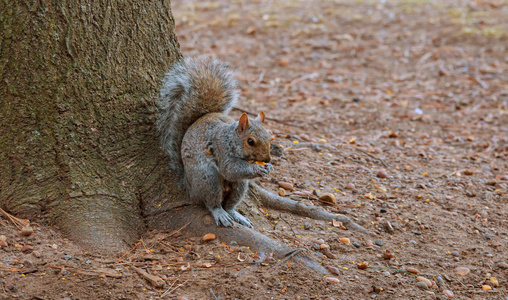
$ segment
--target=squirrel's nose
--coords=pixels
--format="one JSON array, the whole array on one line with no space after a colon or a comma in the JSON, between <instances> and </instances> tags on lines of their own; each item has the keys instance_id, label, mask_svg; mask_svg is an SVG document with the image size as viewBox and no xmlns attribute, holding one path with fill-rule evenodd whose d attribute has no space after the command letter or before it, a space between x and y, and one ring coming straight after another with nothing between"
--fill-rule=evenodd
<instances>
[{"instance_id":1,"label":"squirrel's nose","mask_svg":"<svg viewBox=\"0 0 508 300\"><path fill-rule=\"evenodd\" d=\"M268 163L271 161L271 158L269 154L268 157L263 160L263 162Z\"/></svg>"}]
</instances>

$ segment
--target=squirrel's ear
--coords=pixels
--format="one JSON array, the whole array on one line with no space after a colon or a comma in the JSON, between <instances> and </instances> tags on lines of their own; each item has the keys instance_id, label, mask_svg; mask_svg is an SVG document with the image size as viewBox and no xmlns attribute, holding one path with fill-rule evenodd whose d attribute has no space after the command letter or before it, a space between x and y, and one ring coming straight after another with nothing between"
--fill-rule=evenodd
<instances>
[{"instance_id":1,"label":"squirrel's ear","mask_svg":"<svg viewBox=\"0 0 508 300\"><path fill-rule=\"evenodd\" d=\"M263 111L260 111L260 112L256 118L255 120L261 122L259 123L264 123L265 115Z\"/></svg>"},{"instance_id":2,"label":"squirrel's ear","mask_svg":"<svg viewBox=\"0 0 508 300\"><path fill-rule=\"evenodd\" d=\"M243 113L239 120L239 125L238 123L237 131L240 132L240 133L245 131L249 126L249 122L248 117L246 113Z\"/></svg>"}]
</instances>

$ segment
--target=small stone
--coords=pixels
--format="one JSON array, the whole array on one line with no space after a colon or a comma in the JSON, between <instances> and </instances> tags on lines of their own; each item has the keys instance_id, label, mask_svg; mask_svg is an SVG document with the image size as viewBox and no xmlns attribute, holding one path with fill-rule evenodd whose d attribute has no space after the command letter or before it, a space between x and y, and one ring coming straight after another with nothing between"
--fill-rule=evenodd
<instances>
[{"instance_id":1,"label":"small stone","mask_svg":"<svg viewBox=\"0 0 508 300\"><path fill-rule=\"evenodd\" d=\"M303 228L306 230L310 230L312 227L312 225L308 222L304 222Z\"/></svg>"},{"instance_id":2,"label":"small stone","mask_svg":"<svg viewBox=\"0 0 508 300\"><path fill-rule=\"evenodd\" d=\"M508 269L508 263L507 263L503 261L504 262L499 262L498 265L499 267L504 269Z\"/></svg>"},{"instance_id":3,"label":"small stone","mask_svg":"<svg viewBox=\"0 0 508 300\"><path fill-rule=\"evenodd\" d=\"M461 276L466 276L470 273L470 269L466 267L457 267L455 270L456 273Z\"/></svg>"},{"instance_id":4,"label":"small stone","mask_svg":"<svg viewBox=\"0 0 508 300\"><path fill-rule=\"evenodd\" d=\"M279 181L278 184L280 187L286 190L290 190L289 191L293 190L294 186L290 183Z\"/></svg>"},{"instance_id":5,"label":"small stone","mask_svg":"<svg viewBox=\"0 0 508 300\"><path fill-rule=\"evenodd\" d=\"M322 252L327 258L331 259L335 259L337 257L334 254L327 249L323 249Z\"/></svg>"},{"instance_id":6,"label":"small stone","mask_svg":"<svg viewBox=\"0 0 508 300\"><path fill-rule=\"evenodd\" d=\"M490 277L490 281L493 285L495 287L499 287L499 283L497 279L494 277Z\"/></svg>"},{"instance_id":7,"label":"small stone","mask_svg":"<svg viewBox=\"0 0 508 300\"><path fill-rule=\"evenodd\" d=\"M417 276L417 281L426 283L427 287L430 287L428 288L432 287L433 284L431 283L433 282L428 279L422 276Z\"/></svg>"},{"instance_id":8,"label":"small stone","mask_svg":"<svg viewBox=\"0 0 508 300\"><path fill-rule=\"evenodd\" d=\"M326 267L330 273L334 274L338 274L340 273L338 268L337 268L333 266L328 266Z\"/></svg>"},{"instance_id":9,"label":"small stone","mask_svg":"<svg viewBox=\"0 0 508 300\"><path fill-rule=\"evenodd\" d=\"M390 131L389 136L388 134L389 138L396 138L398 137L398 133L394 131Z\"/></svg>"},{"instance_id":10,"label":"small stone","mask_svg":"<svg viewBox=\"0 0 508 300\"><path fill-rule=\"evenodd\" d=\"M454 295L452 291L448 290L443 290L443 294L447 297L450 298L454 298Z\"/></svg>"},{"instance_id":11,"label":"small stone","mask_svg":"<svg viewBox=\"0 0 508 300\"><path fill-rule=\"evenodd\" d=\"M416 286L422 289L427 289L428 287L428 285L424 282L420 282L422 281L418 282L417 281Z\"/></svg>"},{"instance_id":12,"label":"small stone","mask_svg":"<svg viewBox=\"0 0 508 300\"><path fill-rule=\"evenodd\" d=\"M27 252L33 250L33 246L29 245L24 245L21 249L22 252Z\"/></svg>"},{"instance_id":13,"label":"small stone","mask_svg":"<svg viewBox=\"0 0 508 300\"><path fill-rule=\"evenodd\" d=\"M413 231L413 234L418 235L422 235L422 232L420 231Z\"/></svg>"},{"instance_id":14,"label":"small stone","mask_svg":"<svg viewBox=\"0 0 508 300\"><path fill-rule=\"evenodd\" d=\"M393 227L389 221L387 221L384 223L384 227L387 232L391 234L395 232L394 231Z\"/></svg>"},{"instance_id":15,"label":"small stone","mask_svg":"<svg viewBox=\"0 0 508 300\"><path fill-rule=\"evenodd\" d=\"M328 204L336 204L336 200L334 195L330 193L324 193L320 198L319 196L319 201Z\"/></svg>"},{"instance_id":16,"label":"small stone","mask_svg":"<svg viewBox=\"0 0 508 300\"><path fill-rule=\"evenodd\" d=\"M323 243L324 244L320 244L320 249L328 249L331 247L327 244Z\"/></svg>"},{"instance_id":17,"label":"small stone","mask_svg":"<svg viewBox=\"0 0 508 300\"><path fill-rule=\"evenodd\" d=\"M326 280L332 283L340 283L340 280L338 278L334 277L326 277Z\"/></svg>"},{"instance_id":18,"label":"small stone","mask_svg":"<svg viewBox=\"0 0 508 300\"><path fill-rule=\"evenodd\" d=\"M58 245L56 244L52 244L52 246L51 247L56 250L57 248L58 250Z\"/></svg>"},{"instance_id":19,"label":"small stone","mask_svg":"<svg viewBox=\"0 0 508 300\"><path fill-rule=\"evenodd\" d=\"M316 239L315 242L316 244L320 245L325 243L325 241L323 239L319 238L320 239Z\"/></svg>"},{"instance_id":20,"label":"small stone","mask_svg":"<svg viewBox=\"0 0 508 300\"><path fill-rule=\"evenodd\" d=\"M414 274L419 274L419 270L415 268L411 267L407 268L406 267L406 271Z\"/></svg>"},{"instance_id":21,"label":"small stone","mask_svg":"<svg viewBox=\"0 0 508 300\"><path fill-rule=\"evenodd\" d=\"M461 254L457 251L452 251L450 254L455 257L461 256L459 255Z\"/></svg>"},{"instance_id":22,"label":"small stone","mask_svg":"<svg viewBox=\"0 0 508 300\"><path fill-rule=\"evenodd\" d=\"M279 61L279 65L283 67L284 67L288 66L289 62L288 60L284 58L280 58Z\"/></svg>"},{"instance_id":23,"label":"small stone","mask_svg":"<svg viewBox=\"0 0 508 300\"><path fill-rule=\"evenodd\" d=\"M492 239L492 235L491 234L487 234L486 233L485 238L488 240Z\"/></svg>"},{"instance_id":24,"label":"small stone","mask_svg":"<svg viewBox=\"0 0 508 300\"><path fill-rule=\"evenodd\" d=\"M464 170L463 174L466 175L470 176L474 174L475 173L474 170L469 169L465 169L467 170Z\"/></svg>"},{"instance_id":25,"label":"small stone","mask_svg":"<svg viewBox=\"0 0 508 300\"><path fill-rule=\"evenodd\" d=\"M29 236L33 234L34 232L31 226L27 225L25 226L21 229L20 234L23 236Z\"/></svg>"},{"instance_id":26,"label":"small stone","mask_svg":"<svg viewBox=\"0 0 508 300\"><path fill-rule=\"evenodd\" d=\"M484 290L492 290L492 287L489 285L483 285L482 288Z\"/></svg>"},{"instance_id":27,"label":"small stone","mask_svg":"<svg viewBox=\"0 0 508 300\"><path fill-rule=\"evenodd\" d=\"M365 261L357 264L358 269L363 270L368 268L368 262Z\"/></svg>"},{"instance_id":28,"label":"small stone","mask_svg":"<svg viewBox=\"0 0 508 300\"><path fill-rule=\"evenodd\" d=\"M383 246L383 240L381 239L376 239L374 243L379 246Z\"/></svg>"},{"instance_id":29,"label":"small stone","mask_svg":"<svg viewBox=\"0 0 508 300\"><path fill-rule=\"evenodd\" d=\"M368 240L365 242L368 247L373 247L374 245L372 241L370 240Z\"/></svg>"},{"instance_id":30,"label":"small stone","mask_svg":"<svg viewBox=\"0 0 508 300\"><path fill-rule=\"evenodd\" d=\"M381 273L383 274L381 275L387 276L385 277L389 277L391 275L390 272L386 271L385 271Z\"/></svg>"},{"instance_id":31,"label":"small stone","mask_svg":"<svg viewBox=\"0 0 508 300\"><path fill-rule=\"evenodd\" d=\"M286 190L281 187L279 187L278 191L278 195L282 197L286 196Z\"/></svg>"},{"instance_id":32,"label":"small stone","mask_svg":"<svg viewBox=\"0 0 508 300\"><path fill-rule=\"evenodd\" d=\"M211 241L216 239L216 235L212 233L207 233L209 234L205 234L202 238L203 242L206 242Z\"/></svg>"},{"instance_id":33,"label":"small stone","mask_svg":"<svg viewBox=\"0 0 508 300\"><path fill-rule=\"evenodd\" d=\"M361 246L358 242L354 242L351 244L357 248L359 248Z\"/></svg>"},{"instance_id":34,"label":"small stone","mask_svg":"<svg viewBox=\"0 0 508 300\"><path fill-rule=\"evenodd\" d=\"M69 260L72 259L72 256L68 254L65 254L64 258L65 260Z\"/></svg>"},{"instance_id":35,"label":"small stone","mask_svg":"<svg viewBox=\"0 0 508 300\"><path fill-rule=\"evenodd\" d=\"M355 185L352 183L348 183L346 187L347 190L354 190L355 189Z\"/></svg>"},{"instance_id":36,"label":"small stone","mask_svg":"<svg viewBox=\"0 0 508 300\"><path fill-rule=\"evenodd\" d=\"M444 281L441 276L437 276L436 279L438 285L440 286L444 286Z\"/></svg>"},{"instance_id":37,"label":"small stone","mask_svg":"<svg viewBox=\"0 0 508 300\"><path fill-rule=\"evenodd\" d=\"M376 174L377 177L380 178L387 178L388 176L385 170L378 170L378 172Z\"/></svg>"},{"instance_id":38,"label":"small stone","mask_svg":"<svg viewBox=\"0 0 508 300\"><path fill-rule=\"evenodd\" d=\"M393 258L394 256L393 252L392 252L389 250L387 248L383 254L384 259L389 260Z\"/></svg>"},{"instance_id":39,"label":"small stone","mask_svg":"<svg viewBox=\"0 0 508 300\"><path fill-rule=\"evenodd\" d=\"M8 247L8 243L5 241L0 241L0 247Z\"/></svg>"},{"instance_id":40,"label":"small stone","mask_svg":"<svg viewBox=\"0 0 508 300\"><path fill-rule=\"evenodd\" d=\"M384 208L383 208L379 210L381 211L379 212L383 213L387 213L387 210Z\"/></svg>"},{"instance_id":41,"label":"small stone","mask_svg":"<svg viewBox=\"0 0 508 300\"><path fill-rule=\"evenodd\" d=\"M8 238L4 235L0 235L0 241L6 241L7 239Z\"/></svg>"},{"instance_id":42,"label":"small stone","mask_svg":"<svg viewBox=\"0 0 508 300\"><path fill-rule=\"evenodd\" d=\"M339 239L342 243L349 244L347 245L351 244L351 242L349 238L348 238L343 237Z\"/></svg>"},{"instance_id":43,"label":"small stone","mask_svg":"<svg viewBox=\"0 0 508 300\"><path fill-rule=\"evenodd\" d=\"M36 250L32 252L32 255L37 258L40 258L41 257L41 253L38 251Z\"/></svg>"}]
</instances>

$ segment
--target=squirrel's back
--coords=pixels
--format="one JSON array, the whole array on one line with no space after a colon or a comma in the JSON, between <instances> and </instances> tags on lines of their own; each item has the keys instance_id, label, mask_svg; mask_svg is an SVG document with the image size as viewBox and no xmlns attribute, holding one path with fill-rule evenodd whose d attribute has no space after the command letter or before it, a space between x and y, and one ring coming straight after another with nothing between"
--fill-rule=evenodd
<instances>
[{"instance_id":1,"label":"squirrel's back","mask_svg":"<svg viewBox=\"0 0 508 300\"><path fill-rule=\"evenodd\" d=\"M181 143L187 129L197 120L205 114L216 112L227 113L233 106L238 97L237 83L228 67L223 63L214 58L198 57L200 58L187 58L174 64L171 70L164 77L159 97L159 103L160 115L157 121L157 128L160 134L162 147L169 154L172 169L180 176L184 174L181 156Z\"/></svg>"}]
</instances>

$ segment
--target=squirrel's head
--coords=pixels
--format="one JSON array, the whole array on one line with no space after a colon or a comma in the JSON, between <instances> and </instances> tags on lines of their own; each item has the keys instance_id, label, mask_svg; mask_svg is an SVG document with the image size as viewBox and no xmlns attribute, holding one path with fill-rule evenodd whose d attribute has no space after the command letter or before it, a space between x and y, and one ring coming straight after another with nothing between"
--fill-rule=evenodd
<instances>
[{"instance_id":1,"label":"squirrel's head","mask_svg":"<svg viewBox=\"0 0 508 300\"><path fill-rule=\"evenodd\" d=\"M261 111L257 117L249 122L249 119L246 113L243 113L238 122L236 130L243 142L244 159L251 161L256 161L268 163L271 159L270 154L270 144L272 139L267 130L262 126L266 115Z\"/></svg>"}]
</instances>

